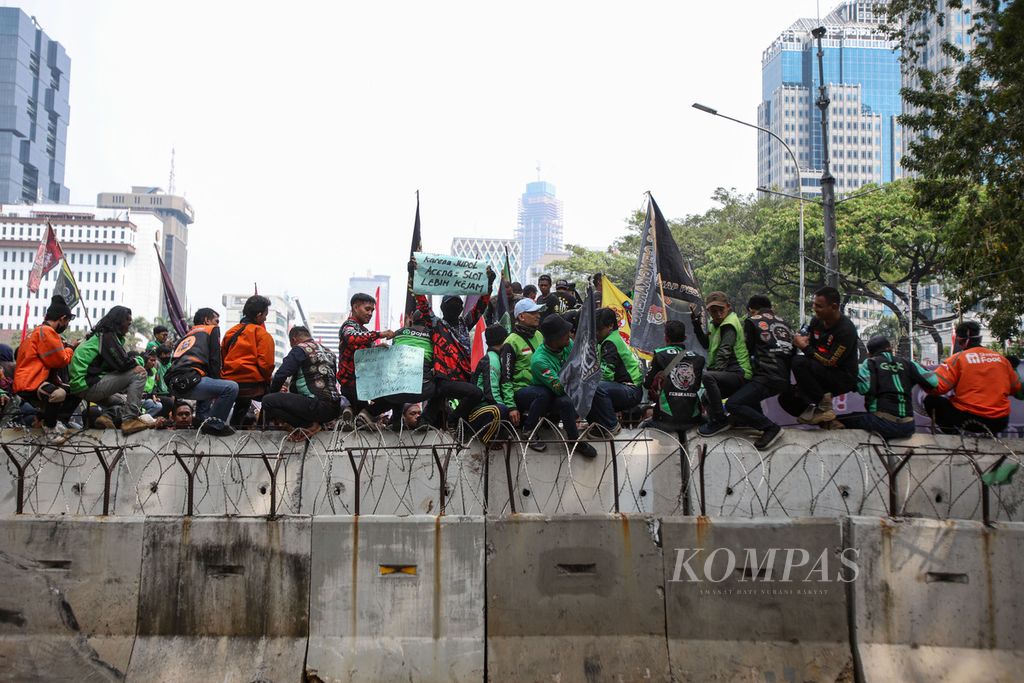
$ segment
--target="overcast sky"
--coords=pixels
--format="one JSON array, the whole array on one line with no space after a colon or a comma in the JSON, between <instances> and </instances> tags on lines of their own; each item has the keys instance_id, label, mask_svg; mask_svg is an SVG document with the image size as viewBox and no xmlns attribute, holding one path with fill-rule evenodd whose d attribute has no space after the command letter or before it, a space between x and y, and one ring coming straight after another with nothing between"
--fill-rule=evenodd
<instances>
[{"instance_id":1,"label":"overcast sky","mask_svg":"<svg viewBox=\"0 0 1024 683\"><path fill-rule=\"evenodd\" d=\"M539 164L565 204L565 241L603 248L623 230L624 218L642 205L642 192L650 189L668 217L706 210L718 185L751 192L756 184L755 131L692 110L696 100L754 122L761 91L760 54L796 17L817 15L815 0L764 0L640 2L267 2L100 0L26 0L1 4L21 7L66 48L71 60L67 177L73 203L94 203L98 191L127 190L132 184L167 187L172 145L176 150L176 190L191 202L198 218L190 231L188 304L219 306L222 292L249 292L255 279L263 292L298 295L307 310L344 310L348 276L369 270L403 278L417 190L421 191L424 247L447 253L453 235L510 237L515 227L517 201Z\"/></svg>"}]
</instances>

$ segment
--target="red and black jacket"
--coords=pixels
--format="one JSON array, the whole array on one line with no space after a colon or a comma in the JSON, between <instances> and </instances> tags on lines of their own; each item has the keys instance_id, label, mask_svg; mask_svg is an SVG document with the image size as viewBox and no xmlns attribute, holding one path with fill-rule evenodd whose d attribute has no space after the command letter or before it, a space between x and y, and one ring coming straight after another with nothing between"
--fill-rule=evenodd
<instances>
[{"instance_id":1,"label":"red and black jacket","mask_svg":"<svg viewBox=\"0 0 1024 683\"><path fill-rule=\"evenodd\" d=\"M355 319L350 317L341 327L339 333L339 343L337 379L342 387L354 387L356 382L354 360L354 354L356 350L369 348L381 337L379 332L369 330Z\"/></svg>"},{"instance_id":2,"label":"red and black jacket","mask_svg":"<svg viewBox=\"0 0 1024 683\"><path fill-rule=\"evenodd\" d=\"M417 308L422 315L424 325L430 333L433 346L433 369L435 378L469 383L472 372L468 329L473 327L486 310L491 296L481 296L471 312L462 316L455 326L434 315L426 296L417 294L416 299Z\"/></svg>"}]
</instances>

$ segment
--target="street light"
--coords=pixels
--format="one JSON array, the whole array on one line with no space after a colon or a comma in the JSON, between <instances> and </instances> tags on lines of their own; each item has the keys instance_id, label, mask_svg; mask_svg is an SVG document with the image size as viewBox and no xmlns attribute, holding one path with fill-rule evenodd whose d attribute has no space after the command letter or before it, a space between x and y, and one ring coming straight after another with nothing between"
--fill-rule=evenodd
<instances>
[{"instance_id":1,"label":"street light","mask_svg":"<svg viewBox=\"0 0 1024 683\"><path fill-rule=\"evenodd\" d=\"M793 162L796 171L799 199L799 271L800 309L800 327L804 326L806 320L805 311L805 268L804 231L804 201L802 187L802 177L799 163L793 151L785 140L770 130L766 128L719 113L716 109L699 103L693 103L692 107L700 111L764 132L781 143L788 153Z\"/></svg>"}]
</instances>

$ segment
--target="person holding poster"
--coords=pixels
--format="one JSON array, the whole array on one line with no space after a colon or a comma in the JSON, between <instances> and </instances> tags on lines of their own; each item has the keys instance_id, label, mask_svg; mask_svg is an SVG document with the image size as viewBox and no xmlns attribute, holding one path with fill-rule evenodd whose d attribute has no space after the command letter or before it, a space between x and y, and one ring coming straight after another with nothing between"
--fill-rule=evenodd
<instances>
[{"instance_id":1,"label":"person holding poster","mask_svg":"<svg viewBox=\"0 0 1024 683\"><path fill-rule=\"evenodd\" d=\"M372 319L376 304L375 297L364 293L357 293L350 299L351 311L349 317L343 324L339 331L338 371L337 375L342 395L348 402L353 412L368 425L375 424L377 417L385 412L389 407L388 403L378 402L372 404L359 400L357 395L354 354L357 350L371 348L378 339L391 339L395 336L391 330L371 331L365 327Z\"/></svg>"}]
</instances>

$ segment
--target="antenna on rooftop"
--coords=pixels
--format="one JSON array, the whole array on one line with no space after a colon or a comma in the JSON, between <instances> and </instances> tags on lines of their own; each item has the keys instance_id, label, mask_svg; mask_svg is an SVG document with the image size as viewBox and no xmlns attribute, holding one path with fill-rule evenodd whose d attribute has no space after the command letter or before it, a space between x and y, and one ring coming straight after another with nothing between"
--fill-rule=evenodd
<instances>
[{"instance_id":1,"label":"antenna on rooftop","mask_svg":"<svg viewBox=\"0 0 1024 683\"><path fill-rule=\"evenodd\" d=\"M541 179L541 164L539 160L538 159L536 168L537 174L537 180L540 181Z\"/></svg>"},{"instance_id":2,"label":"antenna on rooftop","mask_svg":"<svg viewBox=\"0 0 1024 683\"><path fill-rule=\"evenodd\" d=\"M175 150L172 145L170 168L169 178L168 185L168 194L175 195Z\"/></svg>"}]
</instances>

